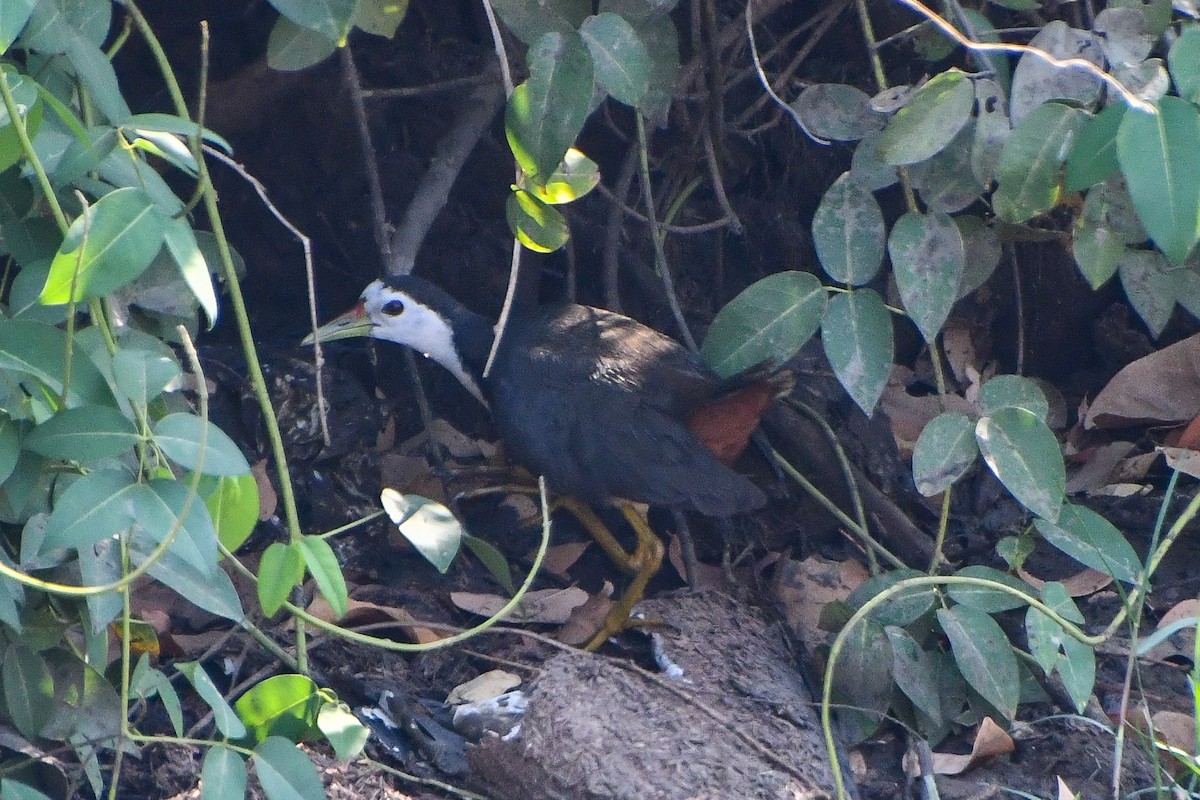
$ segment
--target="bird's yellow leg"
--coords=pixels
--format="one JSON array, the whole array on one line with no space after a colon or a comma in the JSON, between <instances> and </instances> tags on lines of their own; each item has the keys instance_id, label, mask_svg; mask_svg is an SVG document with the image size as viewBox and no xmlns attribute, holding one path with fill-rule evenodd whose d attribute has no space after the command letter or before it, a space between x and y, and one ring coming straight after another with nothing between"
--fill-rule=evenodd
<instances>
[{"instance_id":1,"label":"bird's yellow leg","mask_svg":"<svg viewBox=\"0 0 1200 800\"><path fill-rule=\"evenodd\" d=\"M621 503L620 508L636 534L637 544L632 553L626 552L613 537L611 533L588 507L579 503L596 525L589 525L587 520L578 514L575 508L570 509L611 559L634 577L624 594L612 606L602 626L584 648L589 651L597 649L612 636L631 626L630 615L634 606L642 599L649 581L657 572L663 559L664 549L661 541L650 528L644 514L628 503Z\"/></svg>"}]
</instances>

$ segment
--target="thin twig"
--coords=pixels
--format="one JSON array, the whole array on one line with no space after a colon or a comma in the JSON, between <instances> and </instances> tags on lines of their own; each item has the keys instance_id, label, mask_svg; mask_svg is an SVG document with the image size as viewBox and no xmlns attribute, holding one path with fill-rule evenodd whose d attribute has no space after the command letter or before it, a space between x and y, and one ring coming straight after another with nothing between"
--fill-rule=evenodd
<instances>
[{"instance_id":1,"label":"thin twig","mask_svg":"<svg viewBox=\"0 0 1200 800\"><path fill-rule=\"evenodd\" d=\"M479 74L475 75L445 80L419 86L361 90L362 99L372 101L417 98L439 93L448 92L485 83L494 82L500 77L489 70Z\"/></svg>"},{"instance_id":2,"label":"thin twig","mask_svg":"<svg viewBox=\"0 0 1200 800\"><path fill-rule=\"evenodd\" d=\"M302 247L308 292L311 329L316 330L319 324L315 298L315 281L311 240L282 213L269 197L265 186L242 165L217 148L204 144L203 152L226 166L254 189L264 206L278 222L298 240ZM324 444L329 447L331 440L326 419L328 408L328 404L323 393L320 377L320 366L324 363L321 342L314 342L315 357L318 375L317 386L317 398L321 431Z\"/></svg>"}]
</instances>

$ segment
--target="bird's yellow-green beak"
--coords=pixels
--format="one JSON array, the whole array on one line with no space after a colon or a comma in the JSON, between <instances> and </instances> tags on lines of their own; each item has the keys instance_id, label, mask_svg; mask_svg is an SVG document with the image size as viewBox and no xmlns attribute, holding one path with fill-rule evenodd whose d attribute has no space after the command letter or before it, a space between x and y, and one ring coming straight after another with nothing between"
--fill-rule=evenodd
<instances>
[{"instance_id":1,"label":"bird's yellow-green beak","mask_svg":"<svg viewBox=\"0 0 1200 800\"><path fill-rule=\"evenodd\" d=\"M373 325L365 310L364 304L360 301L356 306L322 326L302 340L301 345L311 345L318 341L322 343L342 339L369 336Z\"/></svg>"}]
</instances>

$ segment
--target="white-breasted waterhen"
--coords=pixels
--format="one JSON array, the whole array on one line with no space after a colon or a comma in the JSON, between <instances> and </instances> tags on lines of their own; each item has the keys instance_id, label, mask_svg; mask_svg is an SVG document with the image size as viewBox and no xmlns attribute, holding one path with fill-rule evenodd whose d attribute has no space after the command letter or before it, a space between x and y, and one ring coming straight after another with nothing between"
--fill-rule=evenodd
<instances>
[{"instance_id":1,"label":"white-breasted waterhen","mask_svg":"<svg viewBox=\"0 0 1200 800\"><path fill-rule=\"evenodd\" d=\"M490 410L509 458L535 475L543 475L553 492L582 502L559 502L575 514L608 555L635 578L589 646L594 648L627 625L630 611L661 564L663 544L628 501L695 511L711 516L729 516L762 507L766 497L749 479L726 466L740 455L772 397L791 387L791 374L761 370L723 381L677 341L625 315L572 303L513 311L487 378L482 376L494 337L494 324L420 277L404 276L369 283L356 307L319 328L305 343L364 336L405 344L441 364ZM618 504L638 536L634 552L625 551L587 505L604 506Z\"/></svg>"}]
</instances>

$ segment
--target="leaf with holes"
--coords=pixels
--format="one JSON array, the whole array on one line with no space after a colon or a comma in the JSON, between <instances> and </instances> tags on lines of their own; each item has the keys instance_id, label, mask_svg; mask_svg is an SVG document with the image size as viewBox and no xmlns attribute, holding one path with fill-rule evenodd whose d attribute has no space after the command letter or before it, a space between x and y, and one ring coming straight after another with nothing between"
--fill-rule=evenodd
<instances>
[{"instance_id":1,"label":"leaf with holes","mask_svg":"<svg viewBox=\"0 0 1200 800\"><path fill-rule=\"evenodd\" d=\"M907 212L896 222L889 237L888 248L898 289L905 308L927 342L933 342L947 318L955 300L964 269L965 251L961 235L953 220L945 214Z\"/></svg>"},{"instance_id":2,"label":"leaf with holes","mask_svg":"<svg viewBox=\"0 0 1200 800\"><path fill-rule=\"evenodd\" d=\"M981 452L990 469L1020 503L1037 515L1051 521L1058 519L1065 495L1065 467L1057 440L1045 423L1032 412L1023 408L1007 407L979 420L976 426L976 438Z\"/></svg>"},{"instance_id":3,"label":"leaf with holes","mask_svg":"<svg viewBox=\"0 0 1200 800\"><path fill-rule=\"evenodd\" d=\"M707 364L720 376L728 377L768 361L779 365L791 358L817 330L825 308L826 293L819 280L809 272L785 271L763 278L744 290L720 310L710 327L700 352Z\"/></svg>"},{"instance_id":4,"label":"leaf with holes","mask_svg":"<svg viewBox=\"0 0 1200 800\"><path fill-rule=\"evenodd\" d=\"M831 299L821 321L822 341L827 357L839 381L862 411L870 417L885 387L891 371L894 348L891 316L878 293L871 289L859 289L852 292L835 294Z\"/></svg>"},{"instance_id":5,"label":"leaf with holes","mask_svg":"<svg viewBox=\"0 0 1200 800\"><path fill-rule=\"evenodd\" d=\"M938 622L949 640L956 664L965 679L985 700L1009 718L1014 714L1019 698L1019 669L1011 645L996 621L986 613L961 605L957 605L950 608L937 610Z\"/></svg>"},{"instance_id":6,"label":"leaf with holes","mask_svg":"<svg viewBox=\"0 0 1200 800\"><path fill-rule=\"evenodd\" d=\"M965 474L975 462L979 451L974 436L974 422L965 415L957 412L944 412L927 423L920 433L913 451L912 468L916 487L923 496L929 497L942 493Z\"/></svg>"}]
</instances>

